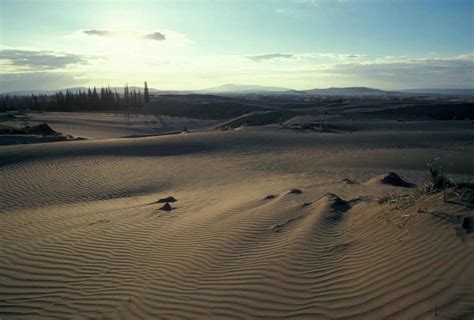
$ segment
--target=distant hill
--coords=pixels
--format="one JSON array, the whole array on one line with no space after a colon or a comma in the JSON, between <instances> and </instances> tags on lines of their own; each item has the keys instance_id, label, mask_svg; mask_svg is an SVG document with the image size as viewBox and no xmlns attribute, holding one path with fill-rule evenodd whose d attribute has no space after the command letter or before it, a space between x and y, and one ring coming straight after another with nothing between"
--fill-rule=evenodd
<instances>
[{"instance_id":1,"label":"distant hill","mask_svg":"<svg viewBox=\"0 0 474 320\"><path fill-rule=\"evenodd\" d=\"M365 87L333 87L322 89L317 88L305 90L297 90L281 87L271 87L256 85L225 84L220 86L199 90L161 90L153 88L149 88L150 94L216 94L233 96L237 95L254 94L280 95L284 94L299 95L343 96L377 96L388 95L392 96L401 95L411 95L415 94L426 95L441 95L464 96L474 95L474 89L408 89L397 91L388 91ZM68 90L74 93L80 90L87 91L89 87L75 87L71 88L64 88L56 90L24 90L0 93L0 94L21 95L41 94L50 95L60 91L64 93ZM143 92L145 88L136 86L130 86L129 89ZM112 90L123 94L123 87L111 87ZM100 90L99 86L95 89Z\"/></svg>"},{"instance_id":2,"label":"distant hill","mask_svg":"<svg viewBox=\"0 0 474 320\"><path fill-rule=\"evenodd\" d=\"M423 89L419 88L421 89L411 89L401 90L403 93L418 94L443 95L450 95L459 96L474 95L474 89L428 89L430 88Z\"/></svg>"},{"instance_id":3,"label":"distant hill","mask_svg":"<svg viewBox=\"0 0 474 320\"><path fill-rule=\"evenodd\" d=\"M271 87L256 85L249 85L229 84L225 84L220 86L194 91L201 93L245 93L268 92L278 92L289 91L293 89L291 89L280 87Z\"/></svg>"},{"instance_id":4,"label":"distant hill","mask_svg":"<svg viewBox=\"0 0 474 320\"><path fill-rule=\"evenodd\" d=\"M376 95L396 95L400 94L399 92L387 91L376 89L364 87L348 87L340 88L333 87L325 89L313 89L298 91L310 95L329 95L352 96Z\"/></svg>"}]
</instances>

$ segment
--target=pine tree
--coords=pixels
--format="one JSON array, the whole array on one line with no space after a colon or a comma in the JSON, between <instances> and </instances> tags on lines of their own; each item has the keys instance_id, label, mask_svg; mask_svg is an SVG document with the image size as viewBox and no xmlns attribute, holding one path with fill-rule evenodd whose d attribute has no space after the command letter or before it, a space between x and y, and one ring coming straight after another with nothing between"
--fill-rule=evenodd
<instances>
[{"instance_id":1,"label":"pine tree","mask_svg":"<svg viewBox=\"0 0 474 320\"><path fill-rule=\"evenodd\" d=\"M94 87L92 93L92 105L94 109L97 109L99 102L99 97L97 92L96 87Z\"/></svg>"},{"instance_id":2,"label":"pine tree","mask_svg":"<svg viewBox=\"0 0 474 320\"><path fill-rule=\"evenodd\" d=\"M87 95L87 99L89 106L92 102L92 93L90 87L88 89Z\"/></svg>"},{"instance_id":3,"label":"pine tree","mask_svg":"<svg viewBox=\"0 0 474 320\"><path fill-rule=\"evenodd\" d=\"M140 110L143 106L143 101L141 92L139 89L138 96L138 108L140 108Z\"/></svg>"},{"instance_id":4,"label":"pine tree","mask_svg":"<svg viewBox=\"0 0 474 320\"><path fill-rule=\"evenodd\" d=\"M148 88L146 80L144 83L144 101L145 103L149 103L150 101Z\"/></svg>"}]
</instances>

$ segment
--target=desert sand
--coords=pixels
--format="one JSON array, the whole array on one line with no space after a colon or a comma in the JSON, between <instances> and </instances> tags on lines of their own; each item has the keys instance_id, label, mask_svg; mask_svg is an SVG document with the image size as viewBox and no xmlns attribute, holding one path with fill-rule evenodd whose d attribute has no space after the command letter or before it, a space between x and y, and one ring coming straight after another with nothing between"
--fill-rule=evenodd
<instances>
[{"instance_id":1,"label":"desert sand","mask_svg":"<svg viewBox=\"0 0 474 320\"><path fill-rule=\"evenodd\" d=\"M29 113L11 113L12 116L5 119L9 121L2 121L1 124L14 126L35 125L46 123L53 127L59 132L73 136L88 139L106 139L138 135L146 135L171 132L184 129L182 128L197 129L206 128L211 126L217 121L209 120L201 120L163 116L158 115L156 116L136 114L110 113L100 112L90 113L70 112L66 113L62 112L33 112Z\"/></svg>"},{"instance_id":2,"label":"desert sand","mask_svg":"<svg viewBox=\"0 0 474 320\"><path fill-rule=\"evenodd\" d=\"M0 319L214 319L285 318L308 319L471 319L474 315L474 235L470 222L474 215L472 207L444 201L442 193L423 195L413 201L385 200L414 194L428 178L427 162L440 157L449 174L464 182L474 178L474 125L469 121L406 122L341 122L330 132L308 132L281 128L277 126L247 127L227 131L195 130L187 134L130 138L118 138L130 134L112 119L106 127L90 121L87 115L77 116L74 123L88 123L89 135L66 128L72 122L52 114L64 127L55 128L63 133L90 138L86 140L0 147ZM390 172L415 185L396 185ZM162 210L167 196L176 199Z\"/></svg>"}]
</instances>

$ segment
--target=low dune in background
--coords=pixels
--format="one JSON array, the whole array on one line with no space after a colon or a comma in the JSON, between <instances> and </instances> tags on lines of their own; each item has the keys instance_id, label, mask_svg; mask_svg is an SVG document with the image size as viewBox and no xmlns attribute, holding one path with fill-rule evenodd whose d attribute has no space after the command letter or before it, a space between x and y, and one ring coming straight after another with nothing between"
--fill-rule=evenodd
<instances>
[{"instance_id":1,"label":"low dune in background","mask_svg":"<svg viewBox=\"0 0 474 320\"><path fill-rule=\"evenodd\" d=\"M89 139L106 139L138 135L156 134L176 131L184 128L197 129L207 128L218 122L214 120L202 120L164 116L144 115L138 114L108 113L98 112L94 113L66 112L33 112L29 113L11 113L9 117L0 118L1 124L19 127L28 125L32 126L44 123L48 124L56 130L67 135Z\"/></svg>"},{"instance_id":2,"label":"low dune in background","mask_svg":"<svg viewBox=\"0 0 474 320\"><path fill-rule=\"evenodd\" d=\"M0 147L0 318L5 319L41 319L228 318L373 319L471 319L474 315L474 235L471 224L474 214L472 207L444 201L442 193L421 196L410 202L389 201L414 194L428 178L427 162L438 157L446 164L446 171L461 182L474 178L474 126L470 121L380 122L340 122L329 132L310 132L281 128L277 126L247 127L226 131L204 131L164 136L121 138L135 129L144 134L138 125L128 130L112 119L108 125L98 124L85 115L61 120L61 114L46 115L64 126L47 121L56 130L72 135L103 139ZM66 129L72 123L83 123L84 132ZM199 123L197 129L211 124ZM169 206L162 210L168 196Z\"/></svg>"}]
</instances>

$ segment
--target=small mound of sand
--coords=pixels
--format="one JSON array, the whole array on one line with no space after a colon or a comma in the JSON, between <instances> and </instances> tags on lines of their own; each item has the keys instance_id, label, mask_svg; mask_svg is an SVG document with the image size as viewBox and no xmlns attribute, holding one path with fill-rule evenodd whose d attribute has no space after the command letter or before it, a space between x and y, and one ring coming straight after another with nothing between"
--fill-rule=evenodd
<instances>
[{"instance_id":1,"label":"small mound of sand","mask_svg":"<svg viewBox=\"0 0 474 320\"><path fill-rule=\"evenodd\" d=\"M177 201L177 199L172 196L170 196L168 197L159 199L156 203L171 203L169 202L173 203Z\"/></svg>"},{"instance_id":2,"label":"small mound of sand","mask_svg":"<svg viewBox=\"0 0 474 320\"><path fill-rule=\"evenodd\" d=\"M302 190L295 188L291 190L288 194L302 194L303 192Z\"/></svg>"},{"instance_id":3,"label":"small mound of sand","mask_svg":"<svg viewBox=\"0 0 474 320\"><path fill-rule=\"evenodd\" d=\"M381 184L399 187L410 188L414 187L415 185L411 183L405 181L399 176L395 173L391 172L387 174L383 174L372 178L367 181L366 184Z\"/></svg>"},{"instance_id":4,"label":"small mound of sand","mask_svg":"<svg viewBox=\"0 0 474 320\"><path fill-rule=\"evenodd\" d=\"M351 209L351 205L349 203L338 196L335 194L329 193L324 197L329 198L327 199L331 201L330 209L331 209L335 212L340 213L345 212Z\"/></svg>"},{"instance_id":5,"label":"small mound of sand","mask_svg":"<svg viewBox=\"0 0 474 320\"><path fill-rule=\"evenodd\" d=\"M52 129L48 124L44 123L43 123L36 126L28 127L25 128L26 133L29 134L39 135L50 136L57 136L62 134Z\"/></svg>"},{"instance_id":6,"label":"small mound of sand","mask_svg":"<svg viewBox=\"0 0 474 320\"><path fill-rule=\"evenodd\" d=\"M350 179L346 178L341 181L344 182L346 184L356 184L356 182Z\"/></svg>"},{"instance_id":7,"label":"small mound of sand","mask_svg":"<svg viewBox=\"0 0 474 320\"><path fill-rule=\"evenodd\" d=\"M52 129L48 124L44 123L34 126L27 126L23 128L18 128L13 126L9 126L1 125L0 128L0 134L6 134L13 135L11 134L20 135L30 135L53 136L58 136L62 135L62 134Z\"/></svg>"},{"instance_id":8,"label":"small mound of sand","mask_svg":"<svg viewBox=\"0 0 474 320\"><path fill-rule=\"evenodd\" d=\"M169 211L173 210L173 209L169 203L168 202L164 204L159 210L165 211Z\"/></svg>"}]
</instances>

